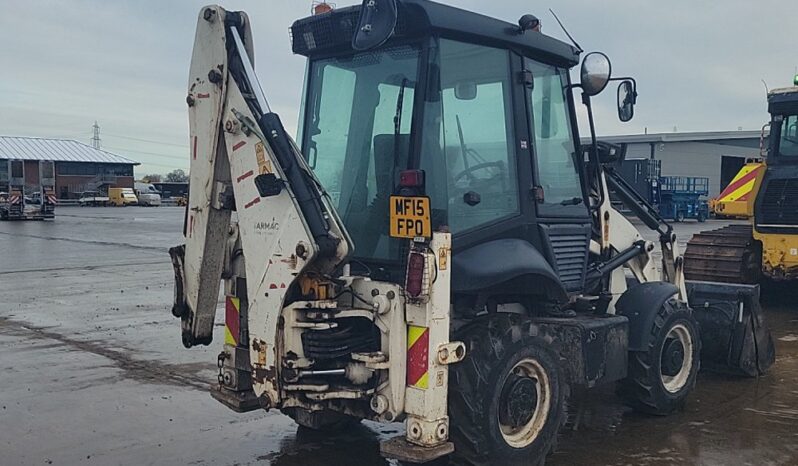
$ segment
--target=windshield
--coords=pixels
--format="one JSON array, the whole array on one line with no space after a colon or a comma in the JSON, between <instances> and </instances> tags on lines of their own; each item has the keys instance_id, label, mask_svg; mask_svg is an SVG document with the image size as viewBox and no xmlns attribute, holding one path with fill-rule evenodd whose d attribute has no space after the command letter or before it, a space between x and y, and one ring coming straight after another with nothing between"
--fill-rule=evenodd
<instances>
[{"instance_id":1,"label":"windshield","mask_svg":"<svg viewBox=\"0 0 798 466\"><path fill-rule=\"evenodd\" d=\"M401 170L407 168L414 93L418 70L419 50L411 46L402 46L346 57L313 61L309 68L306 113L303 131L303 151L316 175L329 194L355 244L354 257L372 259L397 259L403 242L389 237L388 218L388 202Z\"/></svg>"},{"instance_id":2,"label":"windshield","mask_svg":"<svg viewBox=\"0 0 798 466\"><path fill-rule=\"evenodd\" d=\"M790 115L784 117L780 127L780 132L778 153L782 156L793 157L798 157L798 115Z\"/></svg>"}]
</instances>

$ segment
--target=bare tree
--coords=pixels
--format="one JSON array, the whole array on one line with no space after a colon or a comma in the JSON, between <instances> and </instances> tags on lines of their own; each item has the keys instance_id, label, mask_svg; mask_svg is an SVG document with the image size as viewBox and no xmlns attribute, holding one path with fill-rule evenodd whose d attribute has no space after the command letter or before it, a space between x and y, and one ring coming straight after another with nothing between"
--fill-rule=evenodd
<instances>
[{"instance_id":1,"label":"bare tree","mask_svg":"<svg viewBox=\"0 0 798 466\"><path fill-rule=\"evenodd\" d=\"M166 175L166 182L188 182L188 176L183 169L176 169Z\"/></svg>"}]
</instances>

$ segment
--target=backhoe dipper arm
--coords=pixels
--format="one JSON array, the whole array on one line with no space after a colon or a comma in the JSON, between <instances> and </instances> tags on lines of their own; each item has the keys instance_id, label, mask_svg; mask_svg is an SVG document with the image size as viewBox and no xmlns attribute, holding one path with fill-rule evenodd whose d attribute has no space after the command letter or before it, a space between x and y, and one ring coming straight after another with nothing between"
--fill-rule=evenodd
<instances>
[{"instance_id":1,"label":"backhoe dipper arm","mask_svg":"<svg viewBox=\"0 0 798 466\"><path fill-rule=\"evenodd\" d=\"M666 222L654 207L650 204L638 193L610 166L602 166L607 186L612 189L625 206L629 209L652 230L657 231L660 235L660 244L662 255L662 279L679 287L681 299L686 299L686 292L683 269L683 259L679 251L676 236L671 225Z\"/></svg>"},{"instance_id":2,"label":"backhoe dipper arm","mask_svg":"<svg viewBox=\"0 0 798 466\"><path fill-rule=\"evenodd\" d=\"M185 235L187 243L171 250L177 280L174 313L182 318L183 343L187 346L210 343L218 300L219 285L224 267L227 238L231 231L240 236L242 249L252 255L245 258L246 288L249 310L249 347L255 393L275 401L278 396L276 388L262 383L275 369L274 345L278 318L287 293L295 279L306 269L324 275L333 270L350 253L351 242L330 202L295 145L285 131L278 116L270 111L252 66L253 51L248 17L243 12L228 12L217 6L203 8L199 16L190 71L188 94L191 157L190 186ZM231 212L237 211L237 229L231 229Z\"/></svg>"}]
</instances>

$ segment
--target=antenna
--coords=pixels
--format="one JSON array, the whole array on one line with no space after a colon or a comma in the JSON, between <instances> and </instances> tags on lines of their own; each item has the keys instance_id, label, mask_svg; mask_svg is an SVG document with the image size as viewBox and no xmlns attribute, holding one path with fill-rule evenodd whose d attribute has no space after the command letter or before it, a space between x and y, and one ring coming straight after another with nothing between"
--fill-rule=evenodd
<instances>
[{"instance_id":1,"label":"antenna","mask_svg":"<svg viewBox=\"0 0 798 466\"><path fill-rule=\"evenodd\" d=\"M558 17L550 7L549 11L554 17L563 31L577 49L577 53L581 54L584 51L581 47L574 39L567 30L564 26L563 24Z\"/></svg>"},{"instance_id":2,"label":"antenna","mask_svg":"<svg viewBox=\"0 0 798 466\"><path fill-rule=\"evenodd\" d=\"M93 126L93 136L91 139L92 147L95 149L100 149L100 128L97 122L96 120Z\"/></svg>"}]
</instances>

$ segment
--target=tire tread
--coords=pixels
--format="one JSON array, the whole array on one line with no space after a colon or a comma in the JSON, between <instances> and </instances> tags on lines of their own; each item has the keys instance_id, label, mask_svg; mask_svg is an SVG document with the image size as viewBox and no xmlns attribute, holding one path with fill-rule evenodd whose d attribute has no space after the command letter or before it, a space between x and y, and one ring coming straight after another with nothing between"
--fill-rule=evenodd
<instances>
[{"instance_id":1,"label":"tire tread","mask_svg":"<svg viewBox=\"0 0 798 466\"><path fill-rule=\"evenodd\" d=\"M465 465L492 464L496 459L490 452L490 434L485 426L484 417L489 408L490 399L486 396L493 388L489 371L484 371L495 367L508 357L511 348L526 338L540 342L543 349L554 340L552 336L543 334L543 330L528 319L518 315L507 314L481 317L457 331L456 339L464 342L467 349L466 360L450 369L449 405L450 425L450 437L455 444L455 452L450 459L450 464ZM568 383L561 370L559 382L561 387L562 411L554 414L561 416L557 432L564 426L567 419ZM545 448L543 457L552 452L557 443L555 437Z\"/></svg>"},{"instance_id":2,"label":"tire tread","mask_svg":"<svg viewBox=\"0 0 798 466\"><path fill-rule=\"evenodd\" d=\"M663 397L659 371L659 364L657 360L660 354L657 350L659 339L666 323L678 318L688 320L697 333L698 327L687 304L679 300L672 298L665 302L658 312L651 330L648 348L644 351L629 352L629 369L627 378L620 382L619 393L633 408L645 413L656 415L667 415L680 408L684 403L686 395L691 391L696 382L696 374L700 368L700 355L701 343L700 338L694 338L693 345L695 354L694 361L694 372L680 392L680 396L675 399Z\"/></svg>"}]
</instances>

